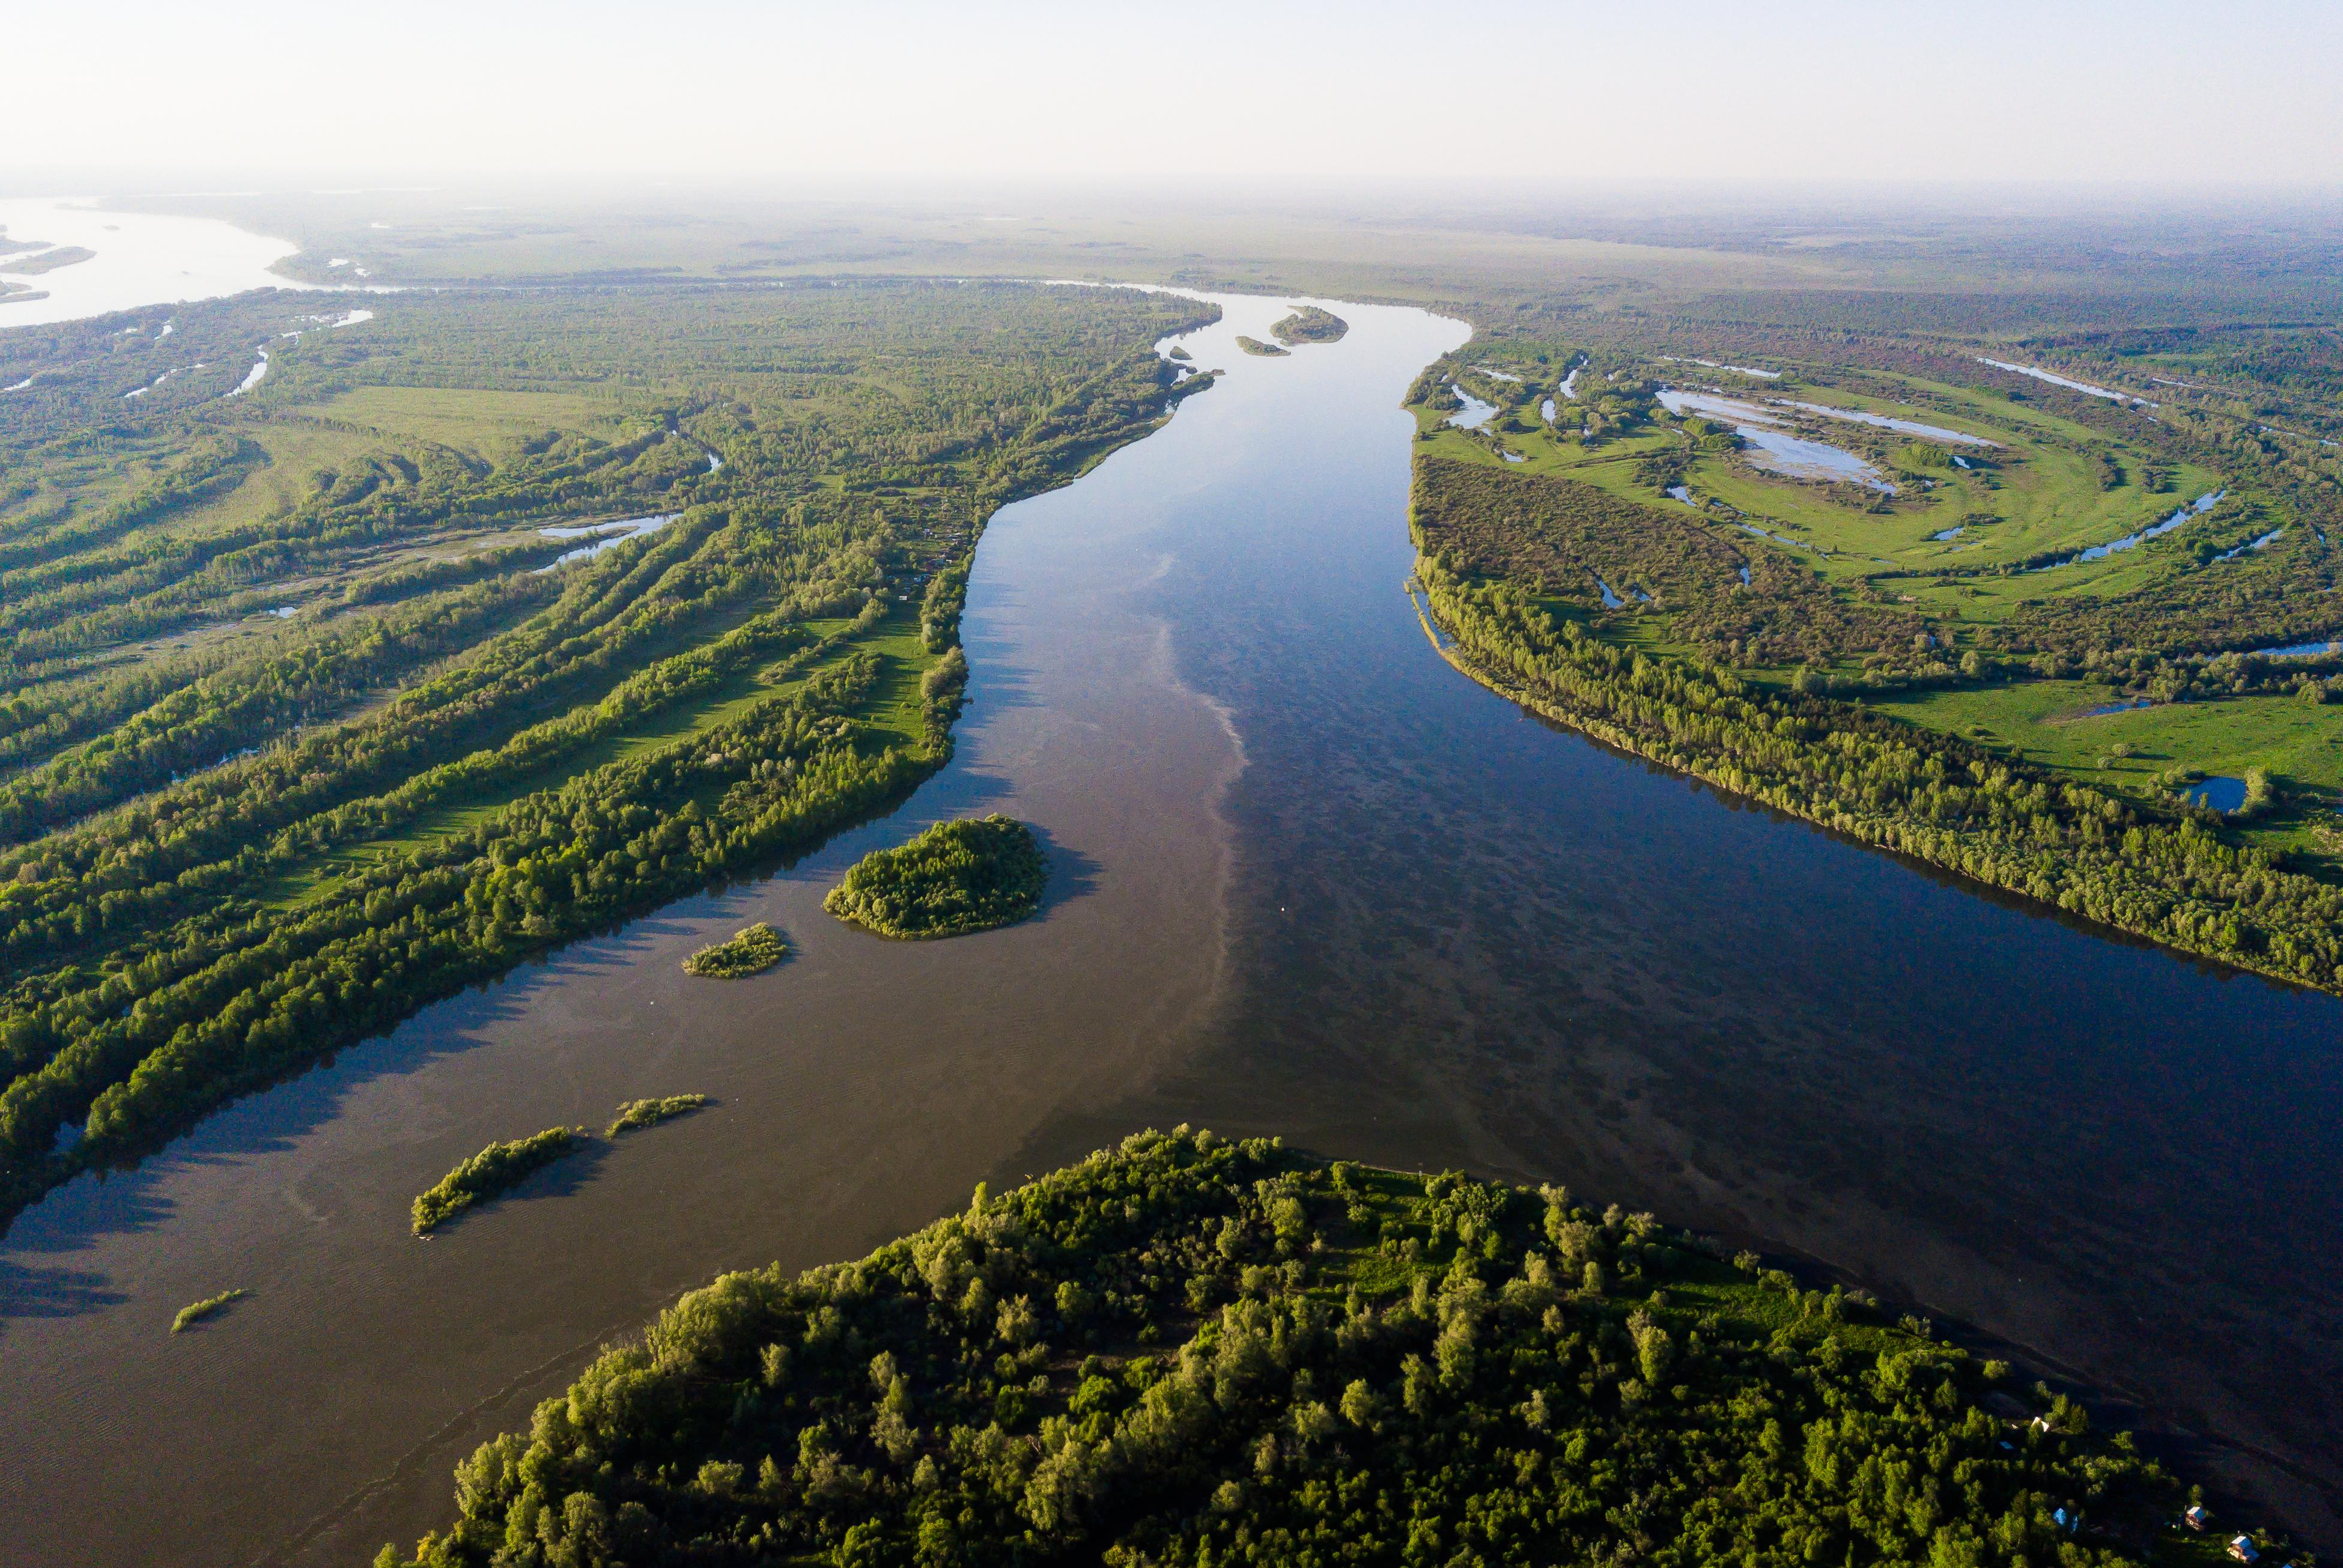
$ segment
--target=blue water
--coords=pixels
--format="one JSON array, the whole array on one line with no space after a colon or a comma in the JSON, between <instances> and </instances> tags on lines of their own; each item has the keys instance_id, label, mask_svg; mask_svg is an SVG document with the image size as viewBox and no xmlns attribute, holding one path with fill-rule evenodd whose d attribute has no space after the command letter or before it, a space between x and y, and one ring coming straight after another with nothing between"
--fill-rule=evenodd
<instances>
[{"instance_id":1,"label":"blue water","mask_svg":"<svg viewBox=\"0 0 2343 1568\"><path fill-rule=\"evenodd\" d=\"M2244 779L2217 776L2205 779L2185 789L2183 794L2194 803L2217 811L2231 812L2239 809L2247 799L2247 787Z\"/></svg>"}]
</instances>

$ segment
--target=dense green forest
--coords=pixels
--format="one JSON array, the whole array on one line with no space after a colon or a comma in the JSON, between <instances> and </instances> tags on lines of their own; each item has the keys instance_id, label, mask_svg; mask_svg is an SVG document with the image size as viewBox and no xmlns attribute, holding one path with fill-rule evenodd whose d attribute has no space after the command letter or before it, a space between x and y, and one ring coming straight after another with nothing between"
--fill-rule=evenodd
<instances>
[{"instance_id":1,"label":"dense green forest","mask_svg":"<svg viewBox=\"0 0 2343 1568\"><path fill-rule=\"evenodd\" d=\"M2119 380L2056 345L1971 348L1941 340L1743 331L1705 341L1706 356L1657 354L1650 342L1573 344L1495 336L1427 370L1411 395L1420 427L1412 513L1424 606L1460 666L1551 718L1811 820L2156 940L2290 980L2343 990L2343 655L2321 646L2343 630L2343 462L2315 439L2275 440L2216 398L2183 405L2066 388L2003 367L2017 354ZM1498 405L1499 415L1469 432L1443 421L1457 389ZM2207 809L2189 790L2217 773L2240 779L2236 809ZM1826 468L1784 467L1820 448L1837 456Z\"/></svg>"},{"instance_id":2,"label":"dense green forest","mask_svg":"<svg viewBox=\"0 0 2343 1568\"><path fill-rule=\"evenodd\" d=\"M987 817L939 823L900 848L875 850L860 860L825 898L824 908L839 918L883 935L907 939L940 938L970 933L1023 920L1038 911L1047 875L1045 858L1030 827L996 813Z\"/></svg>"},{"instance_id":3,"label":"dense green forest","mask_svg":"<svg viewBox=\"0 0 2343 1568\"><path fill-rule=\"evenodd\" d=\"M272 295L11 332L0 350L17 391L0 410L0 1214L78 1171L137 1158L222 1100L299 1068L526 958L720 879L756 873L901 796L944 760L967 668L956 635L967 563L983 522L1006 501L1061 483L1156 424L1184 394L1150 345L1212 311L1165 297L990 285L860 283L807 287L404 297L336 316Z\"/></svg>"},{"instance_id":4,"label":"dense green forest","mask_svg":"<svg viewBox=\"0 0 2343 1568\"><path fill-rule=\"evenodd\" d=\"M679 1563L1263 1565L1620 1563L2075 1568L2210 1557L2171 1525L2187 1493L2123 1434L2097 1433L2083 1408L1944 1342L1924 1320L1891 1316L1860 1292L1822 1291L1644 1215L1447 1173L1427 1178L1302 1157L1264 1139L1232 1143L1184 1129L1148 1133L949 1218L852 1263L730 1274L691 1294L458 1470L456 1524L423 1541L410 1561L436 1567Z\"/></svg>"}]
</instances>

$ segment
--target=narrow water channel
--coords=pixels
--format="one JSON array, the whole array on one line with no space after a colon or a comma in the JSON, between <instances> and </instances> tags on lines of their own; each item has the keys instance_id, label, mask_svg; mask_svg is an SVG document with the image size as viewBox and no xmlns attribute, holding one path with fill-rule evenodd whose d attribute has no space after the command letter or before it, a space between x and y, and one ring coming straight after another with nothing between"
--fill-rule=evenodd
<instances>
[{"instance_id":1,"label":"narrow water channel","mask_svg":"<svg viewBox=\"0 0 2343 1568\"><path fill-rule=\"evenodd\" d=\"M1146 1123L1189 1120L1373 1160L1550 1180L1815 1261L1999 1334L2226 1443L2198 1456L2332 1533L2320 1496L2343 1473L2330 1388L2343 1384L2340 1003L2210 970L1988 899L1539 725L1445 665L1405 597L1409 381L1465 330L1419 312L1329 303L1352 332L1273 360L1242 354L1291 304L1229 298L1225 321L1187 343L1223 380L1079 484L1004 511L980 546L967 618L974 696L956 762L907 807L770 880L696 899L436 1009L324 1070L226 1111L136 1172L74 1183L26 1214L0 1245L0 1532L12 1564L353 1563L445 1517L454 1461L568 1379L596 1347L722 1268L845 1257L962 1201L973 1181L1015 1180ZM944 815L1011 810L1046 833L1056 873L1040 921L948 944L891 945L838 928L818 900L844 863ZM622 1097L689 1090L719 1101L418 1243L405 1230L410 1196L488 1139L606 1118ZM686 980L682 955L758 918L800 944L781 969L731 987ZM211 1329L166 1334L177 1306L236 1284L256 1292Z\"/></svg>"}]
</instances>

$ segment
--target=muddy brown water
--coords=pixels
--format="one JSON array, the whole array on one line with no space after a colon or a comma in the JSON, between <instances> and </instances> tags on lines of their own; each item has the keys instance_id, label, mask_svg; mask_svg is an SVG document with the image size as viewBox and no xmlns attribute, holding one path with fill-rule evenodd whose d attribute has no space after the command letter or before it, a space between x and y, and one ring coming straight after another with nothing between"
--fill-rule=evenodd
<instances>
[{"instance_id":1,"label":"muddy brown water","mask_svg":"<svg viewBox=\"0 0 2343 1568\"><path fill-rule=\"evenodd\" d=\"M1077 484L1001 513L980 546L966 623L974 692L955 762L905 806L771 879L690 900L432 1010L325 1068L224 1111L136 1171L75 1182L22 1216L0 1245L0 1562L28 1564L357 1563L448 1517L451 1465L678 1294L727 1268L852 1256L964 1201L972 1183L1034 1173L1140 1126L1189 1120L1370 1160L1554 1181L1807 1260L2020 1345L2196 1440L2190 1460L2331 1540L2343 1461L2343 1247L2337 1167L2343 1005L2081 930L1757 810L1537 723L1442 663L1405 598L1409 380L1465 330L1424 313L1329 303L1353 330L1278 360L1241 354L1292 302L1232 297L1223 323L1186 341L1224 380ZM1000 809L1036 823L1051 846L1053 891L1037 921L943 944L894 944L838 927L818 903L844 864L943 817ZM714 1109L601 1148L421 1243L406 1231L410 1198L484 1142L564 1122L600 1126L625 1097L709 1093ZM681 975L686 952L761 918L798 946L780 969L730 985ZM179 1305L234 1285L255 1293L199 1332L166 1333Z\"/></svg>"}]
</instances>

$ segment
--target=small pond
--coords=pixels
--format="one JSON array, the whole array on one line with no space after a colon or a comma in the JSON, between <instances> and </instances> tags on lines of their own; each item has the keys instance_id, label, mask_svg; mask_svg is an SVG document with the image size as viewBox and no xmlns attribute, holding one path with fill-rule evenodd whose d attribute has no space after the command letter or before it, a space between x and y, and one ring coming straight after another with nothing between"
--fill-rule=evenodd
<instances>
[{"instance_id":1,"label":"small pond","mask_svg":"<svg viewBox=\"0 0 2343 1568\"><path fill-rule=\"evenodd\" d=\"M2132 548L2147 539L2158 537L2178 528L2194 517L2208 512L2226 494L2226 489L2202 495L2192 504L2180 508L2162 521L2139 531L2103 545L2089 548L2062 561L2052 561L2037 570L2072 562L2098 560L2117 552Z\"/></svg>"},{"instance_id":2,"label":"small pond","mask_svg":"<svg viewBox=\"0 0 2343 1568\"><path fill-rule=\"evenodd\" d=\"M2184 796L2194 804L2226 813L2235 811L2244 805L2247 796L2247 786L2243 779L2222 776L2208 778L2183 790Z\"/></svg>"},{"instance_id":3,"label":"small pond","mask_svg":"<svg viewBox=\"0 0 2343 1568\"><path fill-rule=\"evenodd\" d=\"M1457 412L1449 416L1444 423L1463 429L1475 429L1485 424L1498 413L1496 405L1474 397L1462 387L1452 383L1451 388L1462 407Z\"/></svg>"},{"instance_id":4,"label":"small pond","mask_svg":"<svg viewBox=\"0 0 2343 1568\"><path fill-rule=\"evenodd\" d=\"M2097 397L2120 402L2142 402L2127 394L2073 379L2039 368L1979 356L1979 361L1996 368L2024 376Z\"/></svg>"},{"instance_id":5,"label":"small pond","mask_svg":"<svg viewBox=\"0 0 2343 1568\"><path fill-rule=\"evenodd\" d=\"M1904 418L1800 401L1788 401L1785 406L1827 418L1861 424L1917 436L1941 442L1992 447L1999 444L1978 436ZM1955 458L1967 467L1966 460Z\"/></svg>"}]
</instances>

